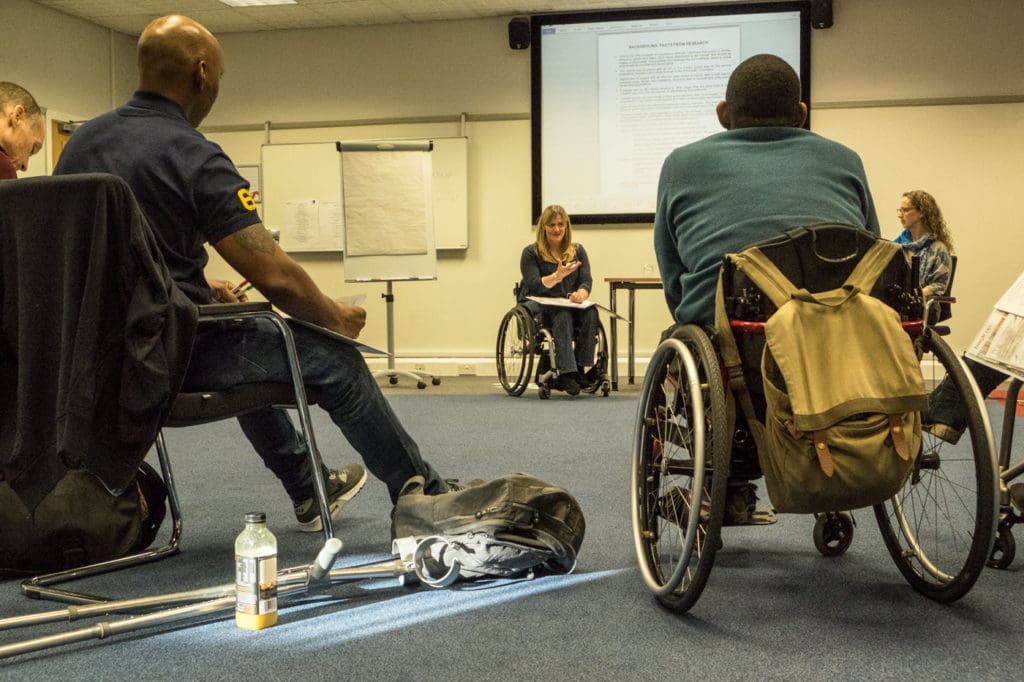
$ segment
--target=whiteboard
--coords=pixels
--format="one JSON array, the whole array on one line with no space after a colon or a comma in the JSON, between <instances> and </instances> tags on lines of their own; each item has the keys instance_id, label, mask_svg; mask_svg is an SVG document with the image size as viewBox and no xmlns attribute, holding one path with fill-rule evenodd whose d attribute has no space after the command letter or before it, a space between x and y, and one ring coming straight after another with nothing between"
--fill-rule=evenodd
<instances>
[{"instance_id":1,"label":"whiteboard","mask_svg":"<svg viewBox=\"0 0 1024 682\"><path fill-rule=\"evenodd\" d=\"M336 140L324 142L265 144L260 149L263 221L268 229L279 230L281 247L290 252L344 251L343 218L341 214L341 168ZM432 203L435 249L468 249L468 139L464 137L432 138ZM404 140L355 140L350 142L382 142L407 143L426 140ZM303 235L287 228L296 222L307 230Z\"/></svg>"}]
</instances>

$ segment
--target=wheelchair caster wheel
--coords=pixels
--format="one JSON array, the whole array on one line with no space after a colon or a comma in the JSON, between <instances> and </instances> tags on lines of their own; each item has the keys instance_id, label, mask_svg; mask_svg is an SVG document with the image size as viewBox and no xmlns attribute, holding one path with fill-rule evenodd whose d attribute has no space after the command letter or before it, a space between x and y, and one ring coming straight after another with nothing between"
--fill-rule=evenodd
<instances>
[{"instance_id":1,"label":"wheelchair caster wheel","mask_svg":"<svg viewBox=\"0 0 1024 682\"><path fill-rule=\"evenodd\" d=\"M417 384L417 388L420 389L425 389L426 387L426 383L422 381L418 381Z\"/></svg>"},{"instance_id":2,"label":"wheelchair caster wheel","mask_svg":"<svg viewBox=\"0 0 1024 682\"><path fill-rule=\"evenodd\" d=\"M853 520L849 514L838 512L830 512L816 515L816 521L813 533L814 545L822 555L828 557L840 556L849 548L853 538Z\"/></svg>"},{"instance_id":3,"label":"wheelchair caster wheel","mask_svg":"<svg viewBox=\"0 0 1024 682\"><path fill-rule=\"evenodd\" d=\"M437 377L433 377L431 381L432 385L437 386L441 384L441 379Z\"/></svg>"},{"instance_id":4,"label":"wheelchair caster wheel","mask_svg":"<svg viewBox=\"0 0 1024 682\"><path fill-rule=\"evenodd\" d=\"M544 385L539 387L538 395L541 400L548 400L551 394L551 390L549 386Z\"/></svg>"},{"instance_id":5,"label":"wheelchair caster wheel","mask_svg":"<svg viewBox=\"0 0 1024 682\"><path fill-rule=\"evenodd\" d=\"M991 568L1004 569L1008 568L1014 559L1015 555L1015 540L1009 527L1004 527L999 529L988 560L985 564Z\"/></svg>"},{"instance_id":6,"label":"wheelchair caster wheel","mask_svg":"<svg viewBox=\"0 0 1024 682\"><path fill-rule=\"evenodd\" d=\"M389 382L391 385L395 385L399 382L397 376L390 376L389 378Z\"/></svg>"},{"instance_id":7,"label":"wheelchair caster wheel","mask_svg":"<svg viewBox=\"0 0 1024 682\"><path fill-rule=\"evenodd\" d=\"M611 391L610 386L608 382L604 382L601 388L601 392L603 397L609 397Z\"/></svg>"}]
</instances>

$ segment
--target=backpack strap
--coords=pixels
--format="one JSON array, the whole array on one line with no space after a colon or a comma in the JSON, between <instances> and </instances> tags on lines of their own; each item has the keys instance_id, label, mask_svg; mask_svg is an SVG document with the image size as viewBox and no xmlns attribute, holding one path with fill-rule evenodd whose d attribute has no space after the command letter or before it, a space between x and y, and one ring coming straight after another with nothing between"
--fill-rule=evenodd
<instances>
[{"instance_id":1,"label":"backpack strap","mask_svg":"<svg viewBox=\"0 0 1024 682\"><path fill-rule=\"evenodd\" d=\"M890 434L893 442L893 446L899 457L905 461L909 459L910 449L903 426L903 415L893 414L888 417L890 429Z\"/></svg>"},{"instance_id":2,"label":"backpack strap","mask_svg":"<svg viewBox=\"0 0 1024 682\"><path fill-rule=\"evenodd\" d=\"M715 331L718 349L728 377L728 388L746 418L747 424L758 451L763 453L766 446L764 425L758 418L748 391L743 372L742 363L725 308L723 281L724 267L719 274L719 279L716 291L715 322ZM734 426L734 415L730 406L729 432L732 433ZM729 254L730 258L737 254Z\"/></svg>"},{"instance_id":3,"label":"backpack strap","mask_svg":"<svg viewBox=\"0 0 1024 682\"><path fill-rule=\"evenodd\" d=\"M752 283L764 292L777 308L790 299L792 294L796 292L796 287L758 247L749 247L740 253L730 254L726 256L750 279Z\"/></svg>"},{"instance_id":4,"label":"backpack strap","mask_svg":"<svg viewBox=\"0 0 1024 682\"><path fill-rule=\"evenodd\" d=\"M895 254L901 251L902 247L894 242L882 239L877 239L861 258L845 282L843 286L851 286L863 292L870 292L876 281L888 266Z\"/></svg>"}]
</instances>

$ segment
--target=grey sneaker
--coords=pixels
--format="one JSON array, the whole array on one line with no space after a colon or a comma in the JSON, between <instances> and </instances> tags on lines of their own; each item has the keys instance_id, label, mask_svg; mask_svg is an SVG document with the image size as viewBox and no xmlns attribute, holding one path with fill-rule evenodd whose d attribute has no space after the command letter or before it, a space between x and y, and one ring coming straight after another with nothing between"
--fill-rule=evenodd
<instances>
[{"instance_id":1,"label":"grey sneaker","mask_svg":"<svg viewBox=\"0 0 1024 682\"><path fill-rule=\"evenodd\" d=\"M777 520L774 510L757 505L756 485L748 482L736 485L730 484L727 489L726 505L723 517L723 526L766 525L774 524Z\"/></svg>"},{"instance_id":2,"label":"grey sneaker","mask_svg":"<svg viewBox=\"0 0 1024 682\"><path fill-rule=\"evenodd\" d=\"M363 465L351 464L339 470L331 470L325 480L326 489L331 519L336 522L340 517L340 513L345 504L353 498L364 486L369 475ZM304 532L320 532L323 528L319 506L315 498L309 498L293 506L300 529Z\"/></svg>"}]
</instances>

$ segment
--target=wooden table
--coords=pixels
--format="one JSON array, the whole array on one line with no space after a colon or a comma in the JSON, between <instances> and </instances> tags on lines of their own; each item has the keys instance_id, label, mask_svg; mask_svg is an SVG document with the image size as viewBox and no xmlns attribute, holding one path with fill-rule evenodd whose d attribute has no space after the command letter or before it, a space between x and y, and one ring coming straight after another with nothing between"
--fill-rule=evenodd
<instances>
[{"instance_id":1,"label":"wooden table","mask_svg":"<svg viewBox=\"0 0 1024 682\"><path fill-rule=\"evenodd\" d=\"M611 329L610 352L611 378L612 390L618 390L617 342L618 338L617 327L618 322L617 303L617 292L621 289L628 291L628 311L627 322L629 326L628 331L628 383L633 384L635 378L634 374L635 356L634 346L635 312L635 291L639 289L647 289L658 290L663 289L661 279L656 277L608 277L604 280L609 284L610 302L610 309L613 314L610 320Z\"/></svg>"}]
</instances>

